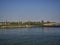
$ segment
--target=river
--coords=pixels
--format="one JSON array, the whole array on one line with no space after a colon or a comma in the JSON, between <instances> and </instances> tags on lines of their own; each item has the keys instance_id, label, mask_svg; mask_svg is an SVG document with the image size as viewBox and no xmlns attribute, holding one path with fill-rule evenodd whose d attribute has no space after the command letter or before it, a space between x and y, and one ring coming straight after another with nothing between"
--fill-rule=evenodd
<instances>
[{"instance_id":1,"label":"river","mask_svg":"<svg viewBox=\"0 0 60 45\"><path fill-rule=\"evenodd\" d=\"M6 29L2 28L0 30L0 45L60 45L60 28L58 27L38 27L36 28L4 28Z\"/></svg>"}]
</instances>

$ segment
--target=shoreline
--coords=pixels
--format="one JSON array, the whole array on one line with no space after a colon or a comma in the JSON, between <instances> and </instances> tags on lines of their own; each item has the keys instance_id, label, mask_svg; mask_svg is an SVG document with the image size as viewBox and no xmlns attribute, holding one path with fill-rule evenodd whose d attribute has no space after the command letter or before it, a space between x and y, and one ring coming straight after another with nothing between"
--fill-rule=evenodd
<instances>
[{"instance_id":1,"label":"shoreline","mask_svg":"<svg viewBox=\"0 0 60 45\"><path fill-rule=\"evenodd\" d=\"M54 25L50 26L38 26L32 25L30 26L1 26L0 28L31 28L42 27L60 27L60 25L58 26L59 25L55 26Z\"/></svg>"},{"instance_id":2,"label":"shoreline","mask_svg":"<svg viewBox=\"0 0 60 45\"><path fill-rule=\"evenodd\" d=\"M0 28L29 28L33 27L31 28L38 27L60 27L60 23L52 22L23 22L25 23L19 22L20 23L16 22L0 22Z\"/></svg>"}]
</instances>

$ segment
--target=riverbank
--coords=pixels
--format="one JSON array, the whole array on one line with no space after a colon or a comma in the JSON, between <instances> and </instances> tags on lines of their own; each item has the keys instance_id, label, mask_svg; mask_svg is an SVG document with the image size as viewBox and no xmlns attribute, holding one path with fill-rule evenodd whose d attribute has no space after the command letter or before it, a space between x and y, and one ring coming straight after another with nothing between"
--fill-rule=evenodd
<instances>
[{"instance_id":1,"label":"riverbank","mask_svg":"<svg viewBox=\"0 0 60 45\"><path fill-rule=\"evenodd\" d=\"M38 27L60 27L60 26L56 25L57 26L51 25L53 26L42 26L30 25L25 25L23 26L1 26L0 28L27 28Z\"/></svg>"},{"instance_id":2,"label":"riverbank","mask_svg":"<svg viewBox=\"0 0 60 45\"><path fill-rule=\"evenodd\" d=\"M16 22L8 22L4 23L6 22L1 22L0 24L0 28L24 28L37 27L60 27L60 25L54 22L23 22L25 23L19 22L20 23Z\"/></svg>"}]
</instances>

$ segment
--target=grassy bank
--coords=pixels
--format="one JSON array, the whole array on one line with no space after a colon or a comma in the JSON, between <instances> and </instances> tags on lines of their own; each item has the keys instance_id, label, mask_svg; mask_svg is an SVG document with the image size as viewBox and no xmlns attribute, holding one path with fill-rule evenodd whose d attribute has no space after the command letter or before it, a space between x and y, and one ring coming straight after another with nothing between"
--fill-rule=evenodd
<instances>
[{"instance_id":1,"label":"grassy bank","mask_svg":"<svg viewBox=\"0 0 60 45\"><path fill-rule=\"evenodd\" d=\"M60 27L60 25L56 25L56 23L50 22L23 22L25 23L19 22L20 23L16 22L6 22L8 23L4 23L0 24L0 28L20 28L24 27L22 28L27 27Z\"/></svg>"}]
</instances>

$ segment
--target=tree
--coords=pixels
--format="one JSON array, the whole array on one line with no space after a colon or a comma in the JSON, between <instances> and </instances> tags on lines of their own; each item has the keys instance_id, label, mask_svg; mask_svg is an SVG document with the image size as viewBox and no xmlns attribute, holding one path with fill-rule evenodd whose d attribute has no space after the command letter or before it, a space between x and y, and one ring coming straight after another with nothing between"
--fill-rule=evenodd
<instances>
[{"instance_id":1,"label":"tree","mask_svg":"<svg viewBox=\"0 0 60 45\"><path fill-rule=\"evenodd\" d=\"M50 21L47 21L47 23L50 23Z\"/></svg>"},{"instance_id":2,"label":"tree","mask_svg":"<svg viewBox=\"0 0 60 45\"><path fill-rule=\"evenodd\" d=\"M41 22L44 23L43 19Z\"/></svg>"}]
</instances>

